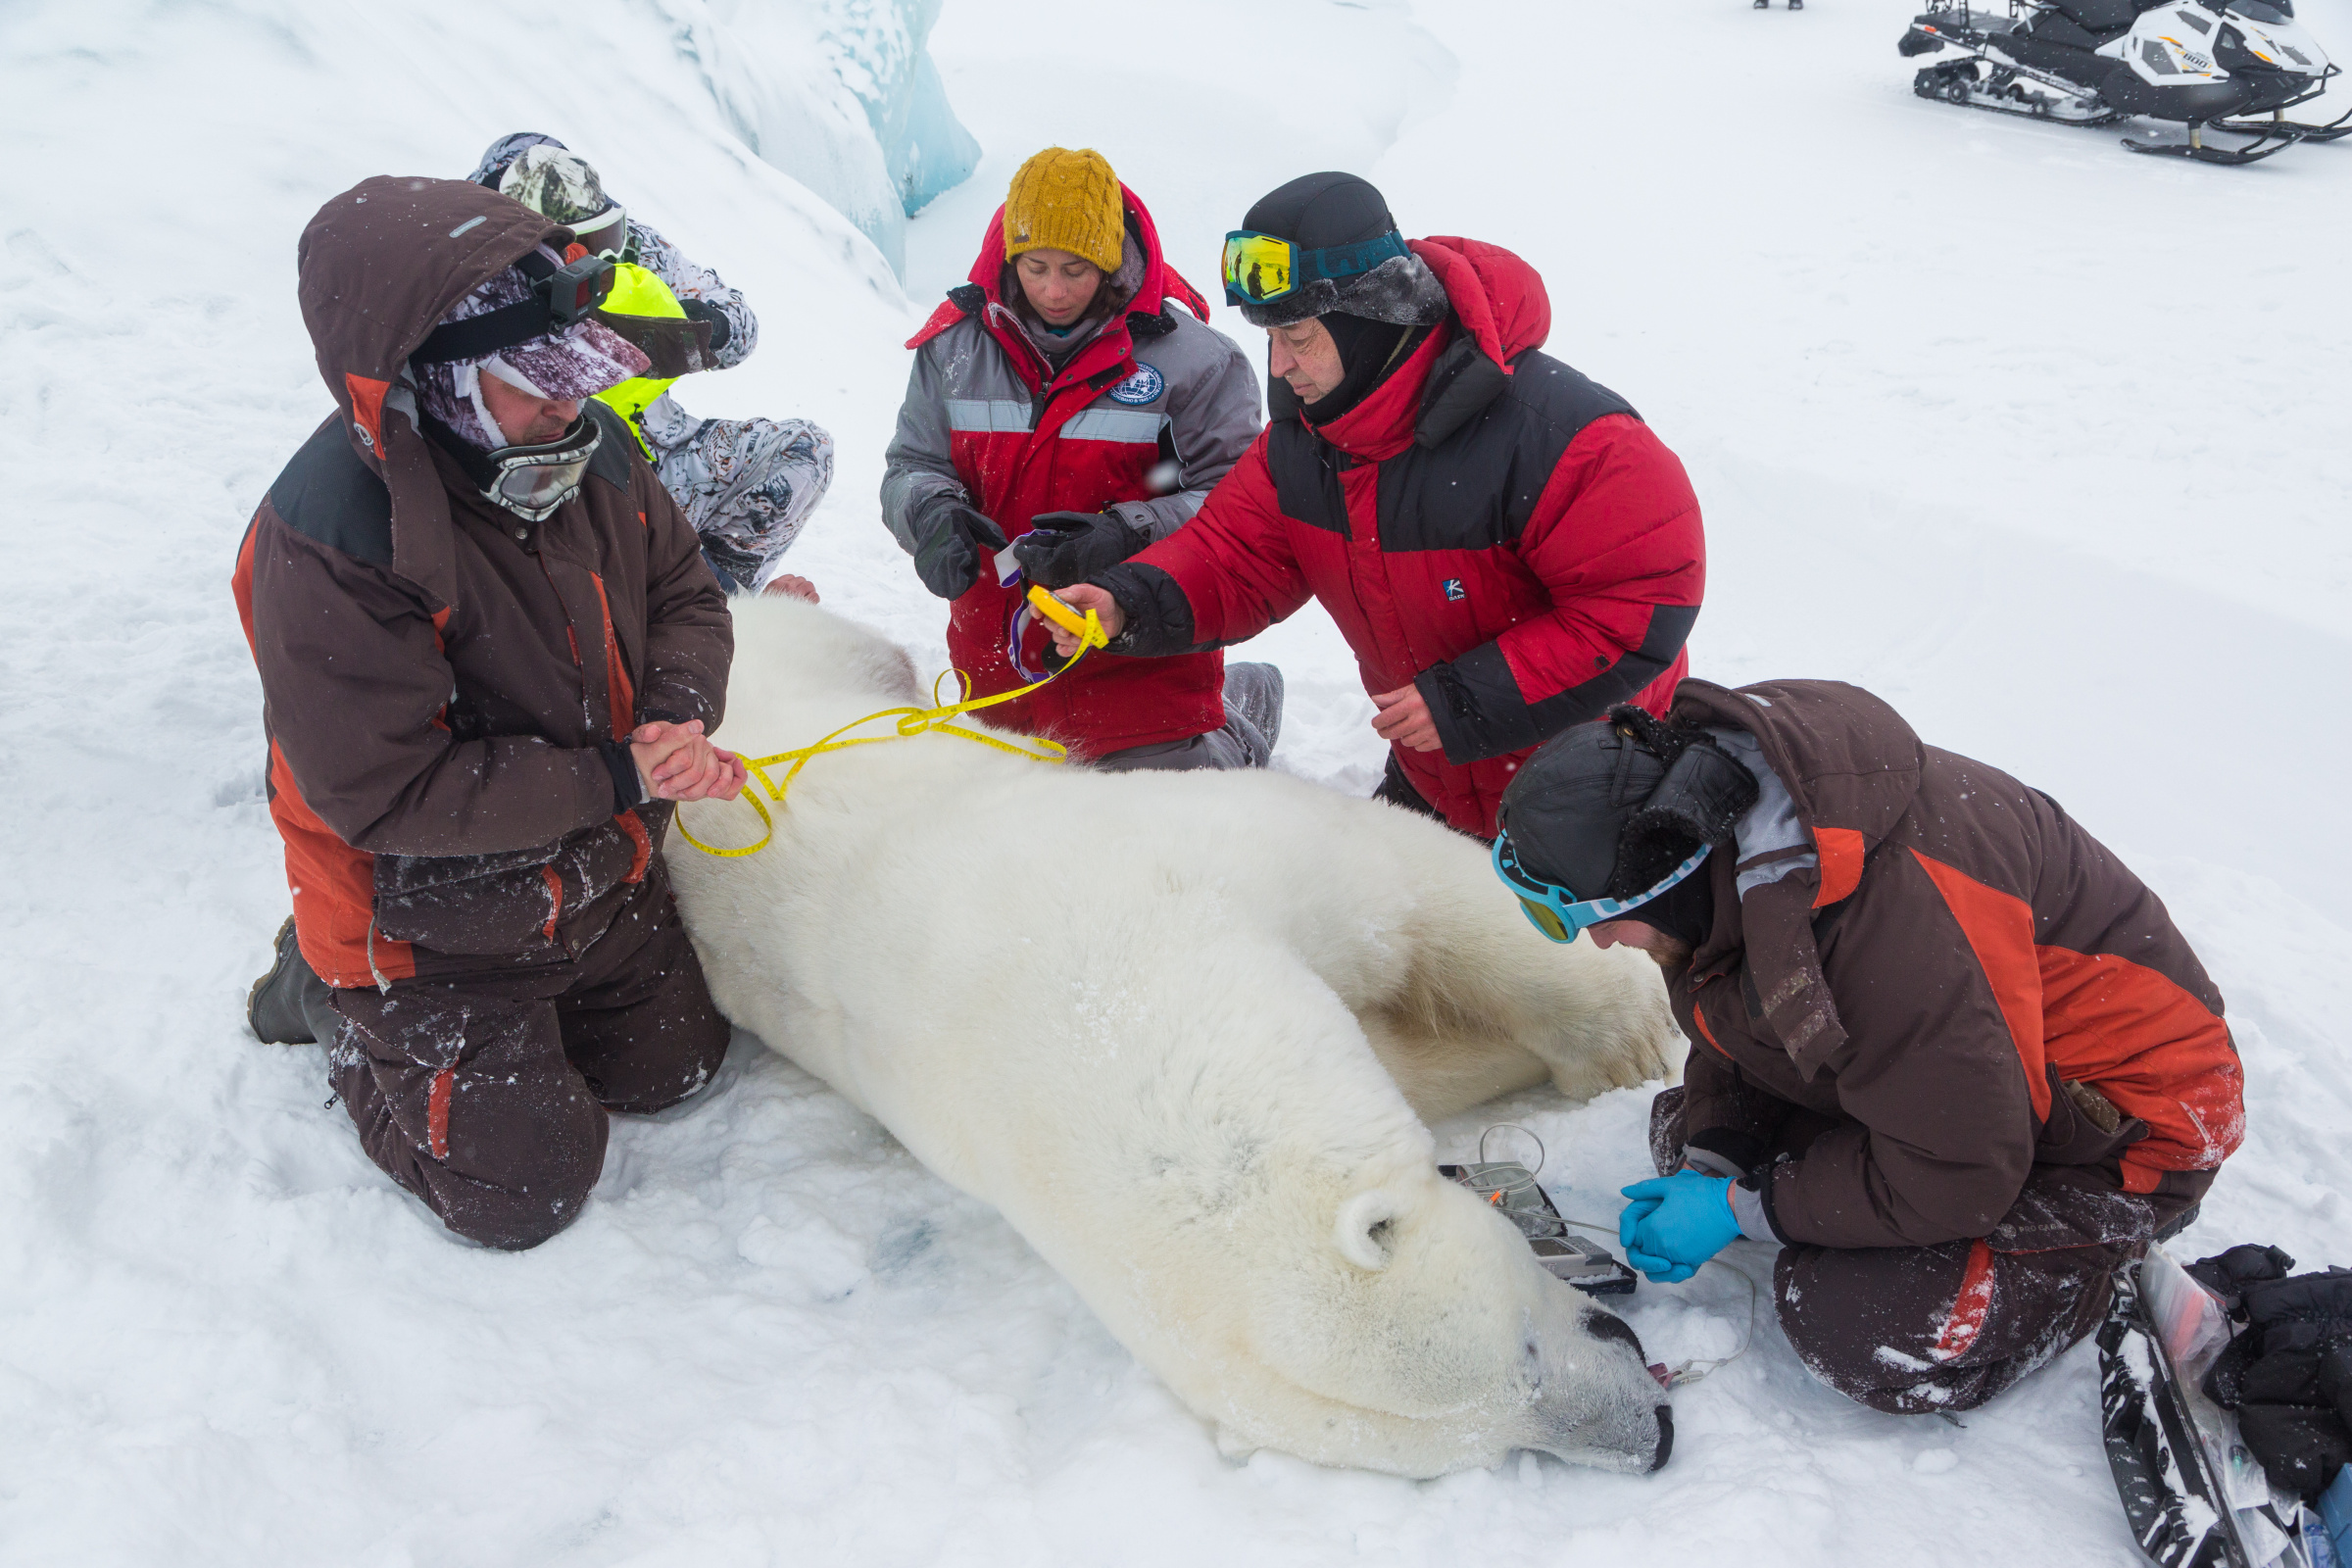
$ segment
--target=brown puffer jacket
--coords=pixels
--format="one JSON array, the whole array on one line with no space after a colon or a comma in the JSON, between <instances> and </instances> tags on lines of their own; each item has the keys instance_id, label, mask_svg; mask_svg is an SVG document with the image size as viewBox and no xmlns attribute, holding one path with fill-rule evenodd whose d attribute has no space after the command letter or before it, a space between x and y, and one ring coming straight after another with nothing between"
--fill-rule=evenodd
<instances>
[{"instance_id":1,"label":"brown puffer jacket","mask_svg":"<svg viewBox=\"0 0 2352 1568\"><path fill-rule=\"evenodd\" d=\"M1687 1071L1690 1142L1711 1128L1761 1135L1777 1104L1804 1106L1839 1123L1768 1177L1764 1198L1774 1227L1788 1242L1849 1249L1931 1245L1987 1235L2016 1202L2034 1163L2097 1167L2124 1192L2143 1195L2203 1186L2174 1173L2212 1171L2243 1140L2242 1075L2217 991L2156 896L2046 796L1983 763L1922 744L1905 720L1872 694L1838 682L1774 681L1734 691L1689 679L1677 691L1675 717L1748 732L1790 796L1797 822L1779 851L1712 857L1716 913L1712 936L1669 991L1691 1047Z\"/></svg>"},{"instance_id":2,"label":"brown puffer jacket","mask_svg":"<svg viewBox=\"0 0 2352 1568\"><path fill-rule=\"evenodd\" d=\"M731 617L690 528L616 418L589 403L605 434L580 493L536 525L486 502L450 458L420 435L403 363L454 303L538 244L567 245L570 233L506 197L463 181L377 176L327 202L303 233L298 256L301 307L337 408L272 484L243 539L233 588L264 685L271 812L283 838L303 955L329 984L346 987L568 962L596 940L633 893L662 891L659 842L671 812L665 805L623 806L622 737L645 719L718 721L732 647Z\"/></svg>"}]
</instances>

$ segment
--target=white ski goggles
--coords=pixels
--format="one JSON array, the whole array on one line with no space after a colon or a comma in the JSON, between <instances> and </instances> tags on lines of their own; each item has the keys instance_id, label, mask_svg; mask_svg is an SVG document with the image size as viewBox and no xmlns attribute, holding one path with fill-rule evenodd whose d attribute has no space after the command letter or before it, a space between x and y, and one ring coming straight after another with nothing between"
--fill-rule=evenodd
<instances>
[{"instance_id":1,"label":"white ski goggles","mask_svg":"<svg viewBox=\"0 0 2352 1568\"><path fill-rule=\"evenodd\" d=\"M625 210L618 204L613 204L598 215L571 224L575 242L585 247L589 253L609 258L627 259L628 231Z\"/></svg>"},{"instance_id":2,"label":"white ski goggles","mask_svg":"<svg viewBox=\"0 0 2352 1568\"><path fill-rule=\"evenodd\" d=\"M485 499L533 523L546 518L577 493L601 442L601 430L595 420L583 416L554 441L532 446L509 446L489 453L484 460L493 473L480 490Z\"/></svg>"}]
</instances>

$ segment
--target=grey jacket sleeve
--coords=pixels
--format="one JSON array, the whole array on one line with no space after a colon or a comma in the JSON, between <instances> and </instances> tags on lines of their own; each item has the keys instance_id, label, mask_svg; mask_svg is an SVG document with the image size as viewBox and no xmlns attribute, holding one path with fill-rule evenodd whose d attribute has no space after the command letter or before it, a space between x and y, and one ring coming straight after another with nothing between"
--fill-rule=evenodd
<instances>
[{"instance_id":1,"label":"grey jacket sleeve","mask_svg":"<svg viewBox=\"0 0 2352 1568\"><path fill-rule=\"evenodd\" d=\"M1173 445L1178 470L1176 492L1148 500L1120 502L1108 509L1146 536L1147 545L1166 538L1196 514L1209 492L1230 470L1256 438L1263 424L1257 374L1241 349L1224 335L1171 307L1177 325L1152 359L1169 380L1166 432Z\"/></svg>"},{"instance_id":2,"label":"grey jacket sleeve","mask_svg":"<svg viewBox=\"0 0 2352 1568\"><path fill-rule=\"evenodd\" d=\"M639 263L660 277L681 300L697 300L711 308L726 324L725 340L711 345L718 369L731 368L748 359L758 346L758 319L739 291L727 286L715 271L693 263L660 233L632 219L628 223Z\"/></svg>"},{"instance_id":3,"label":"grey jacket sleeve","mask_svg":"<svg viewBox=\"0 0 2352 1568\"><path fill-rule=\"evenodd\" d=\"M893 440L885 451L886 468L879 495L883 518L902 548L911 555L916 547L910 519L918 505L945 492L968 501L969 495L953 466L945 375L939 362L939 350L971 327L964 322L917 349Z\"/></svg>"}]
</instances>

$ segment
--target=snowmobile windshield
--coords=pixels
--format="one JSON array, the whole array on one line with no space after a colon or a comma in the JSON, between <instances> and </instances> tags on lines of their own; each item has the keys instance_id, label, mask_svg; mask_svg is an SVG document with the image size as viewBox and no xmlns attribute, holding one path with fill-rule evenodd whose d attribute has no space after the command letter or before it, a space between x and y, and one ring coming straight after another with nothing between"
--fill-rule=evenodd
<instances>
[{"instance_id":1,"label":"snowmobile windshield","mask_svg":"<svg viewBox=\"0 0 2352 1568\"><path fill-rule=\"evenodd\" d=\"M1536 876L1520 865L1507 832L1498 832L1491 854L1496 873L1518 898L1530 923L1553 943L1572 943L1584 929L1625 915L1685 881L1707 858L1710 848L1704 845L1652 887L1624 899L1600 898L1579 901L1570 890Z\"/></svg>"},{"instance_id":2,"label":"snowmobile windshield","mask_svg":"<svg viewBox=\"0 0 2352 1568\"><path fill-rule=\"evenodd\" d=\"M1228 232L1221 257L1221 272L1229 304L1263 304L1280 299L1316 278L1338 279L1366 273L1386 260L1410 254L1401 234L1394 229L1370 239L1346 245L1306 250L1279 236L1245 230Z\"/></svg>"},{"instance_id":3,"label":"snowmobile windshield","mask_svg":"<svg viewBox=\"0 0 2352 1568\"><path fill-rule=\"evenodd\" d=\"M602 438L597 422L583 416L554 441L532 446L508 446L488 453L486 459L490 475L481 492L485 498L530 522L541 521L577 493Z\"/></svg>"},{"instance_id":4,"label":"snowmobile windshield","mask_svg":"<svg viewBox=\"0 0 2352 1568\"><path fill-rule=\"evenodd\" d=\"M2258 23L2284 24L2293 20L2291 0L2279 0L2275 4L2259 0L2231 0L2229 9Z\"/></svg>"}]
</instances>

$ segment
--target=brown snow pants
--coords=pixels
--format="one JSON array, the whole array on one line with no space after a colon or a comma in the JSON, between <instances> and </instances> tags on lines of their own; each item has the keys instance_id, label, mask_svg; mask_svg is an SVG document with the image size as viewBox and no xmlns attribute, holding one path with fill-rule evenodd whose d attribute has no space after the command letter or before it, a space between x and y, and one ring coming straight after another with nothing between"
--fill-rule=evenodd
<instances>
[{"instance_id":1,"label":"brown snow pants","mask_svg":"<svg viewBox=\"0 0 2352 1568\"><path fill-rule=\"evenodd\" d=\"M599 1176L608 1139L608 1110L653 1112L689 1097L712 1077L725 1054L730 1028L716 1010L662 878L651 878L580 960L558 968L446 982L399 980L386 993L368 988L336 990L333 1001L346 1022L330 1054L330 1074L369 1157L462 1236L499 1249L526 1249L548 1240L577 1216Z\"/></svg>"},{"instance_id":2,"label":"brown snow pants","mask_svg":"<svg viewBox=\"0 0 2352 1568\"><path fill-rule=\"evenodd\" d=\"M2015 1205L1986 1237L1925 1247L1846 1250L1797 1245L1785 1246L1774 1266L1773 1295L1782 1328L1805 1367L1835 1391L1871 1407L1901 1415L1976 1408L2089 1334L2106 1313L2116 1270L2192 1212L2213 1172L2174 1172L2155 1195L2127 1195L2108 1167L2036 1164ZM1661 1174L1670 1174L1682 1157L1683 1089L1666 1089L1652 1102L1651 1150ZM1795 1156L1833 1122L1794 1106L1769 1139L1765 1162Z\"/></svg>"}]
</instances>

